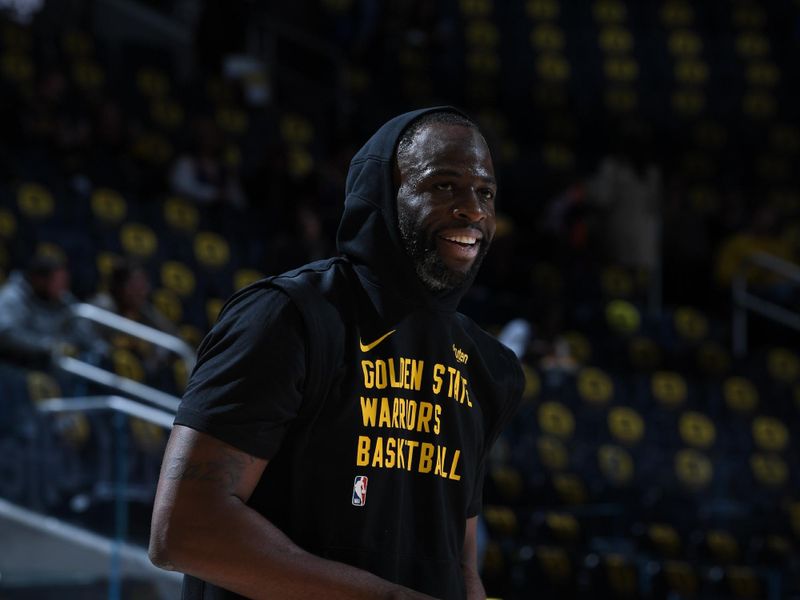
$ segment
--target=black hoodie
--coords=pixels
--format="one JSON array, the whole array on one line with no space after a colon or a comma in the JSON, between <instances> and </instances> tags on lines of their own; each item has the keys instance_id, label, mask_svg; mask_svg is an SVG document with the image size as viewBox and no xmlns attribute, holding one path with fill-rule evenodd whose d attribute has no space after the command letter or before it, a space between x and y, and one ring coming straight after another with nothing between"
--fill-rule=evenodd
<instances>
[{"instance_id":1,"label":"black hoodie","mask_svg":"<svg viewBox=\"0 0 800 600\"><path fill-rule=\"evenodd\" d=\"M519 402L524 378L514 354L455 310L465 288L434 295L423 286L401 245L392 175L394 154L401 133L418 116L444 107L406 113L386 123L353 158L348 175L346 205L336 241L341 255L255 284L236 294L226 305L219 320L200 347L198 360L175 422L207 433L270 462L248 503L288 535L295 543L314 554L360 567L383 578L448 600L465 597L461 563L465 520L480 513L482 480L487 453ZM232 594L187 576L183 598L234 598Z\"/></svg>"}]
</instances>

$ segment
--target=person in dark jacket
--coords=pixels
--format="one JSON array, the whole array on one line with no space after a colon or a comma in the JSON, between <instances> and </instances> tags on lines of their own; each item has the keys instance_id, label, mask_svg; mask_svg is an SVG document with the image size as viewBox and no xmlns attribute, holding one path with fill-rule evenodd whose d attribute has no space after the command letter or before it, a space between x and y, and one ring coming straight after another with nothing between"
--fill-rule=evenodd
<instances>
[{"instance_id":1,"label":"person in dark jacket","mask_svg":"<svg viewBox=\"0 0 800 600\"><path fill-rule=\"evenodd\" d=\"M39 368L48 367L52 358L62 354L74 354L86 351L101 355L107 354L108 347L88 322L74 318L70 307L79 301L70 293L70 272L66 262L56 257L37 254L31 257L23 271L14 271L0 290L0 357L23 366Z\"/></svg>"},{"instance_id":2,"label":"person in dark jacket","mask_svg":"<svg viewBox=\"0 0 800 600\"><path fill-rule=\"evenodd\" d=\"M488 451L520 401L524 377L514 354L456 310L494 236L496 184L488 145L473 122L453 108L441 107L406 113L385 123L353 158L348 175L345 208L337 236L338 255L256 283L233 295L199 349L199 358L184 395L165 454L154 508L150 548L151 561L164 568L185 572L183 599L262 598L485 598L476 560L476 531Z\"/></svg>"}]
</instances>

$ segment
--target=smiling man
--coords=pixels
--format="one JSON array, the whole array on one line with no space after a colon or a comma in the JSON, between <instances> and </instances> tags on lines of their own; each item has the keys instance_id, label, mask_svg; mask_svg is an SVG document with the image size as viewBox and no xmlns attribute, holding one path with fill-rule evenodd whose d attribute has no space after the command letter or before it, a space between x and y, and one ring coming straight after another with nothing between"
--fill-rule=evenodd
<instances>
[{"instance_id":1,"label":"smiling man","mask_svg":"<svg viewBox=\"0 0 800 600\"><path fill-rule=\"evenodd\" d=\"M456 310L494 236L496 184L488 146L473 122L455 109L444 107L406 113L386 123L353 158L348 176L345 208L336 241L341 256L255 283L233 296L202 345L166 451L154 509L150 551L153 563L185 573L183 599L264 598L485 598L476 560L476 524L488 451L519 402L524 378L514 355Z\"/></svg>"}]
</instances>

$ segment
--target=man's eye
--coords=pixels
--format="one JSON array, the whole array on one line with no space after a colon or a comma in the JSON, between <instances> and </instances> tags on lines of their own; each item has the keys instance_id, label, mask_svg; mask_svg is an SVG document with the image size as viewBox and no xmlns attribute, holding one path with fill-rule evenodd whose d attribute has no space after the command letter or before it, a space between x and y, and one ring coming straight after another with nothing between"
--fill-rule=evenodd
<instances>
[{"instance_id":1,"label":"man's eye","mask_svg":"<svg viewBox=\"0 0 800 600\"><path fill-rule=\"evenodd\" d=\"M489 189L484 189L480 191L480 193L483 198L487 200L491 200L494 198L495 194L493 190Z\"/></svg>"}]
</instances>

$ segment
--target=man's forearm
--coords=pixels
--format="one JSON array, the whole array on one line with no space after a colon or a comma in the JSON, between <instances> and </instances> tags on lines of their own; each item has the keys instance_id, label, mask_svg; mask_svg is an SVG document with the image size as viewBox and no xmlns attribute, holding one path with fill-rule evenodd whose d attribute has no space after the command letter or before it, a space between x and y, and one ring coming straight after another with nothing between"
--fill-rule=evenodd
<instances>
[{"instance_id":1,"label":"man's forearm","mask_svg":"<svg viewBox=\"0 0 800 600\"><path fill-rule=\"evenodd\" d=\"M486 600L486 593L478 572L466 565L464 565L463 569L467 600Z\"/></svg>"},{"instance_id":2,"label":"man's forearm","mask_svg":"<svg viewBox=\"0 0 800 600\"><path fill-rule=\"evenodd\" d=\"M313 597L323 597L329 600L391 598L425 599L429 596L399 586L360 569L313 555L301 549L276 527L236 498L232 496L228 506L213 507L211 522L187 523L187 517L173 514L171 527L181 531L193 531L191 535L183 535L181 539L165 541L170 550L162 555L156 550L151 553L155 563L164 568L180 571L252 599L268 598L303 599ZM153 532L156 538L160 537L160 532Z\"/></svg>"}]
</instances>

